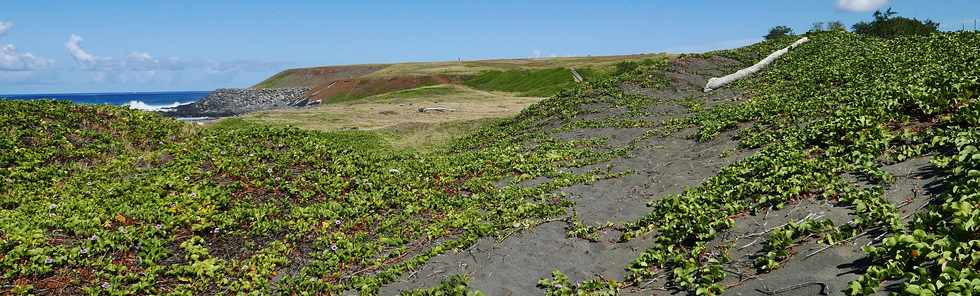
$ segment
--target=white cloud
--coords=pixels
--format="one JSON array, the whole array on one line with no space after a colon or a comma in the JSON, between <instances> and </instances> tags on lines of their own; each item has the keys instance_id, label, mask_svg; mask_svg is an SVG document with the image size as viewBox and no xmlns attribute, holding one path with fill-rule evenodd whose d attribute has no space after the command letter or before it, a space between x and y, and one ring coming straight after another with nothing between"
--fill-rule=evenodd
<instances>
[{"instance_id":1,"label":"white cloud","mask_svg":"<svg viewBox=\"0 0 980 296\"><path fill-rule=\"evenodd\" d=\"M100 61L107 61L107 59L97 57L91 54L86 51L81 47L81 43L84 39L80 36L73 34L71 34L68 41L65 44L66 47L70 54L74 59L78 63L84 68L95 68Z\"/></svg>"},{"instance_id":2,"label":"white cloud","mask_svg":"<svg viewBox=\"0 0 980 296\"><path fill-rule=\"evenodd\" d=\"M229 61L218 61L207 59L185 59L177 57L158 58L148 52L134 51L123 57L115 57L101 56L87 51L81 44L84 39L79 35L71 34L65 45L66 49L77 63L79 69L86 71L94 82L107 83L140 83L144 84L165 83L174 83L180 80L182 76L191 75L196 77L204 75L198 79L211 80L216 78L221 81L231 81L240 74L247 72L266 72L278 70L284 65L276 63L243 60Z\"/></svg>"},{"instance_id":3,"label":"white cloud","mask_svg":"<svg viewBox=\"0 0 980 296\"><path fill-rule=\"evenodd\" d=\"M853 12L867 12L876 10L886 5L890 0L838 0L836 5L839 10Z\"/></svg>"},{"instance_id":4,"label":"white cloud","mask_svg":"<svg viewBox=\"0 0 980 296\"><path fill-rule=\"evenodd\" d=\"M213 72L246 71L263 71L281 66L277 63L272 63L242 60L238 61L191 60L174 57L159 59L147 52L134 51L122 58L99 56L88 52L80 44L85 39L72 33L65 45L69 53L84 70L107 71L156 71L163 70L170 71L193 70L205 70Z\"/></svg>"},{"instance_id":5,"label":"white cloud","mask_svg":"<svg viewBox=\"0 0 980 296\"><path fill-rule=\"evenodd\" d=\"M40 70L48 68L53 62L52 60L35 56L31 52L19 53L14 45L10 44L0 44L0 71L23 71Z\"/></svg>"},{"instance_id":6,"label":"white cloud","mask_svg":"<svg viewBox=\"0 0 980 296\"><path fill-rule=\"evenodd\" d=\"M53 62L52 60L35 56L31 52L20 53L14 45L10 44L0 44L0 71L29 71L40 70L48 68ZM0 36L10 31L13 26L13 22L0 22Z\"/></svg>"},{"instance_id":7,"label":"white cloud","mask_svg":"<svg viewBox=\"0 0 980 296\"><path fill-rule=\"evenodd\" d=\"M14 26L13 22L5 21L7 22L1 21L0 22L0 36L4 35L7 32Z\"/></svg>"},{"instance_id":8,"label":"white cloud","mask_svg":"<svg viewBox=\"0 0 980 296\"><path fill-rule=\"evenodd\" d=\"M152 57L149 53L143 52L131 52L127 57L125 61L126 69L130 70L141 71L153 71L160 68L160 61Z\"/></svg>"}]
</instances>

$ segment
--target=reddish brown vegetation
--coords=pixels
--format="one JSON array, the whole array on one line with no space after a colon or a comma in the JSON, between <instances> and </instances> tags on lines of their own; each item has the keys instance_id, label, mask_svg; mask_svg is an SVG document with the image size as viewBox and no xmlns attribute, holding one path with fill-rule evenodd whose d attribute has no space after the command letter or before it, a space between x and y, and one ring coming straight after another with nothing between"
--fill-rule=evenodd
<instances>
[{"instance_id":1,"label":"reddish brown vegetation","mask_svg":"<svg viewBox=\"0 0 980 296\"><path fill-rule=\"evenodd\" d=\"M457 83L461 82L462 78L458 76L436 75L429 75L427 76L401 76L378 78L357 78L338 80L320 84L314 85L309 94L310 97L327 101L331 101L331 99L340 97L355 98L363 97L395 91L410 89L430 85Z\"/></svg>"}]
</instances>

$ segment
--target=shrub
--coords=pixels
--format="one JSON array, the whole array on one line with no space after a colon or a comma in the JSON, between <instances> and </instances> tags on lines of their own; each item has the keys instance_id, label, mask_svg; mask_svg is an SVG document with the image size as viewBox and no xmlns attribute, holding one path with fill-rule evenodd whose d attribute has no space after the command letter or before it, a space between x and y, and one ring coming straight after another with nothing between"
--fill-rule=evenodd
<instances>
[{"instance_id":1,"label":"shrub","mask_svg":"<svg viewBox=\"0 0 980 296\"><path fill-rule=\"evenodd\" d=\"M900 36L915 35L926 35L938 32L939 23L931 20L920 21L920 20L913 18L898 17L896 12L890 8L884 12L877 10L874 14L874 20L870 22L859 22L852 26L854 32L859 34L887 38L892 38Z\"/></svg>"},{"instance_id":2,"label":"shrub","mask_svg":"<svg viewBox=\"0 0 980 296\"><path fill-rule=\"evenodd\" d=\"M769 33L763 37L767 40L772 40L791 35L793 35L793 29L787 26L776 26L770 29Z\"/></svg>"}]
</instances>

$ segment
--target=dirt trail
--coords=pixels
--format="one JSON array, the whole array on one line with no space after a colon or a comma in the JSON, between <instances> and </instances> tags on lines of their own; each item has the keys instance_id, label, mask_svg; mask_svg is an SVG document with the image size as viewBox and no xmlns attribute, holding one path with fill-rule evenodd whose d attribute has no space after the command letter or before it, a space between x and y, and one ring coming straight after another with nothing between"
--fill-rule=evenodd
<instances>
[{"instance_id":1,"label":"dirt trail","mask_svg":"<svg viewBox=\"0 0 980 296\"><path fill-rule=\"evenodd\" d=\"M410 271L395 282L382 288L381 295L394 295L406 290L432 286L454 274L467 274L471 277L470 286L489 295L537 295L543 292L535 285L539 279L549 277L552 270L559 269L576 282L597 276L609 279L623 279L627 265L652 243L652 235L621 243L617 242L618 234L615 230L604 231L597 242L567 237L566 222L549 222L497 242L491 238L484 238L468 250L438 256L416 271ZM646 202L681 192L691 186L695 186L717 173L719 169L749 154L745 151L736 151L735 132L728 132L711 141L700 143L691 139L687 131L664 137L653 137L638 142L639 146L629 156L593 166L598 167L611 166L612 171L633 171L629 175L560 189L576 203L573 210L581 222L590 225L613 223L620 224L640 217L648 212ZM669 71L673 88L655 91L624 85L624 90L662 99L652 109L650 120L659 122L667 118L680 117L690 112L676 100L695 98L709 102L717 100L729 100L737 94L731 92L705 95L700 92L707 75L715 75L730 68L735 61L715 58L704 60L693 58L680 58ZM622 146L642 136L646 130L627 128L599 128L595 129L581 129L555 134L558 138L569 139L606 138L611 146ZM594 118L622 117L626 112L618 108L597 105L581 107L600 111L589 115Z\"/></svg>"}]
</instances>

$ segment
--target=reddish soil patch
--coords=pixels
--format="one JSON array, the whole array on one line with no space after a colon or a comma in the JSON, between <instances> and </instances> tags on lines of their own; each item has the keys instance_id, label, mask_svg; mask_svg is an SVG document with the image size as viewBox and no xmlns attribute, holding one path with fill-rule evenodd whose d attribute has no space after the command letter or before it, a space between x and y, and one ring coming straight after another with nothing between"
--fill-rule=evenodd
<instances>
[{"instance_id":1,"label":"reddish soil patch","mask_svg":"<svg viewBox=\"0 0 980 296\"><path fill-rule=\"evenodd\" d=\"M314 85L308 96L312 98L319 99L326 101L331 101L331 98L356 98L363 97L395 91L415 88L430 85L457 83L461 82L462 77L457 76L439 75L427 75L423 76L399 76L379 78L356 78L337 80Z\"/></svg>"},{"instance_id":2,"label":"reddish soil patch","mask_svg":"<svg viewBox=\"0 0 980 296\"><path fill-rule=\"evenodd\" d=\"M256 85L256 88L312 87L312 90L306 95L312 99L319 99L325 102L336 101L363 97L395 91L415 88L422 86L455 83L461 83L462 76L438 75L408 75L372 78L366 78L365 76L389 66L390 65L350 65L348 66L333 66L285 70Z\"/></svg>"},{"instance_id":3,"label":"reddish soil patch","mask_svg":"<svg viewBox=\"0 0 980 296\"><path fill-rule=\"evenodd\" d=\"M333 66L295 69L291 69L280 72L256 85L256 87L265 88L304 87L319 85L327 85L334 81L357 78L388 67L388 65L349 65L347 66Z\"/></svg>"}]
</instances>

